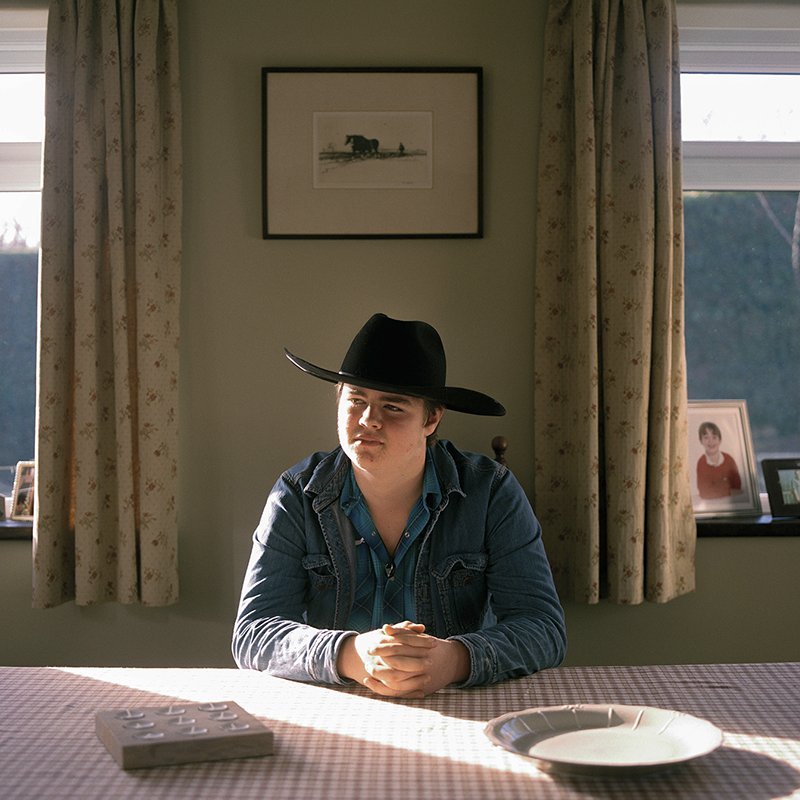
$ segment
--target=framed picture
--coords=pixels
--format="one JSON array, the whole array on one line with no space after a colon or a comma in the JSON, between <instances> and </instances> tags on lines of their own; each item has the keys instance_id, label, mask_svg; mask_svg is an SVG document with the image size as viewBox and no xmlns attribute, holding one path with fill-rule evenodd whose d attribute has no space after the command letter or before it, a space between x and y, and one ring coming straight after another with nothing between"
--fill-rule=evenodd
<instances>
[{"instance_id":1,"label":"framed picture","mask_svg":"<svg viewBox=\"0 0 800 800\"><path fill-rule=\"evenodd\" d=\"M793 517L800 517L800 457L787 459L765 459L761 462L772 515L776 517L786 516Z\"/></svg>"},{"instance_id":2,"label":"framed picture","mask_svg":"<svg viewBox=\"0 0 800 800\"><path fill-rule=\"evenodd\" d=\"M482 69L478 67L434 68L337 68L331 69L266 67L262 69L262 193L264 238L419 238L482 237Z\"/></svg>"},{"instance_id":3,"label":"framed picture","mask_svg":"<svg viewBox=\"0 0 800 800\"><path fill-rule=\"evenodd\" d=\"M33 520L34 500L35 462L31 461L17 462L12 494L11 519L18 520Z\"/></svg>"},{"instance_id":4,"label":"framed picture","mask_svg":"<svg viewBox=\"0 0 800 800\"><path fill-rule=\"evenodd\" d=\"M688 412L690 474L695 517L746 516L761 515L761 507L746 401L742 400L689 400Z\"/></svg>"}]
</instances>

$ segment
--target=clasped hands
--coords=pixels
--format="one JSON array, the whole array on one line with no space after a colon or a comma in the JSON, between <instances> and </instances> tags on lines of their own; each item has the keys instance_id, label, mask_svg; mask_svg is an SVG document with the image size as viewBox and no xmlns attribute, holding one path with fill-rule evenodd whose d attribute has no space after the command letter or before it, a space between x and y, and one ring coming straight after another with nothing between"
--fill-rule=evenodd
<instances>
[{"instance_id":1,"label":"clasped hands","mask_svg":"<svg viewBox=\"0 0 800 800\"><path fill-rule=\"evenodd\" d=\"M440 639L426 634L424 624L404 621L393 625L385 625L379 629L348 637L341 646L337 661L339 675L355 680L377 694L391 697L420 698L452 683L466 680L470 670L469 652L460 641Z\"/></svg>"}]
</instances>

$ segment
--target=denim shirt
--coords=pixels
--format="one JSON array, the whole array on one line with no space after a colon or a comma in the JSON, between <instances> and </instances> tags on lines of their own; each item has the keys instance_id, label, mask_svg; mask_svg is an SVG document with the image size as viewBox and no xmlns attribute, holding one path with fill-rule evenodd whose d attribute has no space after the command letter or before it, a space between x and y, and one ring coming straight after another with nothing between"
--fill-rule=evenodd
<instances>
[{"instance_id":1,"label":"denim shirt","mask_svg":"<svg viewBox=\"0 0 800 800\"><path fill-rule=\"evenodd\" d=\"M485 456L459 451L451 442L439 441L432 452L443 496L420 543L414 583L417 619L433 637L458 639L468 649L471 665L470 674L460 687L485 684L559 665L566 652L565 622L542 541L541 528L518 481L508 469ZM350 463L339 447L329 453L315 453L284 473L273 487L256 531L233 633L232 650L237 666L295 680L337 684L350 683L336 672L337 653L345 638L355 633L345 627L354 600L354 531L338 500Z\"/></svg>"}]
</instances>

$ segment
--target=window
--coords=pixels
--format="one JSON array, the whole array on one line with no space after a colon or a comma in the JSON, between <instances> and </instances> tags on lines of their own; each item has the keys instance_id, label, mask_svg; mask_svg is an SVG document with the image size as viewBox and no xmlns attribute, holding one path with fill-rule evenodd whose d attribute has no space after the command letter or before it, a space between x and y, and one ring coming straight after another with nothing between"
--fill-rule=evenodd
<instances>
[{"instance_id":1,"label":"window","mask_svg":"<svg viewBox=\"0 0 800 800\"><path fill-rule=\"evenodd\" d=\"M36 345L36 299L40 216L41 156L44 127L44 60L46 11L0 11L0 375L3 381L0 396L0 493L9 494L17 461L32 459L34 454Z\"/></svg>"},{"instance_id":2,"label":"window","mask_svg":"<svg viewBox=\"0 0 800 800\"><path fill-rule=\"evenodd\" d=\"M682 105L688 386L690 399L746 399L757 459L800 454L800 8L762 4L712 5L678 7L681 30Z\"/></svg>"}]
</instances>

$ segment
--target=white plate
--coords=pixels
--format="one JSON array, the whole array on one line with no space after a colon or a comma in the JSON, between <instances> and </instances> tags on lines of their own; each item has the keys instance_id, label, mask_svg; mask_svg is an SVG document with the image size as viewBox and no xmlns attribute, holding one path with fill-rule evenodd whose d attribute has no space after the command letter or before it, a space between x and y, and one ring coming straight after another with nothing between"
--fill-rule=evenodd
<instances>
[{"instance_id":1,"label":"white plate","mask_svg":"<svg viewBox=\"0 0 800 800\"><path fill-rule=\"evenodd\" d=\"M512 752L535 759L545 771L590 774L642 773L670 767L710 753L722 744L722 732L707 721L679 712L642 706L613 705L576 705L536 708L505 714L489 722L484 731L492 742Z\"/></svg>"}]
</instances>

